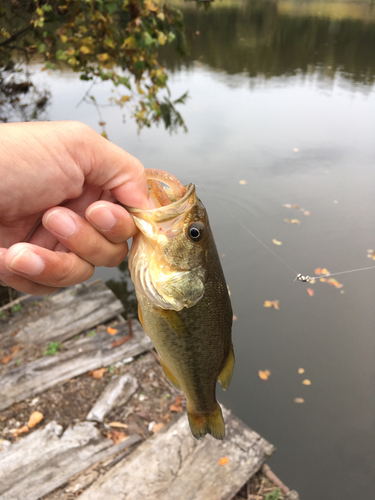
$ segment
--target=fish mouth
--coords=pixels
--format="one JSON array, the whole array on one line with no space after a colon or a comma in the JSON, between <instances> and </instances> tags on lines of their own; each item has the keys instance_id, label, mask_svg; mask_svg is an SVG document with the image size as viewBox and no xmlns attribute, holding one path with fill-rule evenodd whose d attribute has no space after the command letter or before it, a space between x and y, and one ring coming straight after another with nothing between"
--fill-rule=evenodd
<instances>
[{"instance_id":1,"label":"fish mouth","mask_svg":"<svg viewBox=\"0 0 375 500\"><path fill-rule=\"evenodd\" d=\"M171 204L147 210L130 207L126 207L130 214L140 219L148 221L152 218L154 222L160 223L169 221L185 214L187 209L194 203L196 192L195 185L191 183L185 186L186 192L184 196L177 201L173 201L173 193L171 196L167 193L171 200ZM150 193L153 191L149 188Z\"/></svg>"}]
</instances>

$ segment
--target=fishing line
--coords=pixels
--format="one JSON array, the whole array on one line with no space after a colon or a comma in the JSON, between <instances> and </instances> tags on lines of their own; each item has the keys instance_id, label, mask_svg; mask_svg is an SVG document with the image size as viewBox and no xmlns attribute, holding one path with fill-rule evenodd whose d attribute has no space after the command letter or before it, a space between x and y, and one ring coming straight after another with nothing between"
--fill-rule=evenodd
<instances>
[{"instance_id":1,"label":"fishing line","mask_svg":"<svg viewBox=\"0 0 375 500\"><path fill-rule=\"evenodd\" d=\"M323 274L319 276L304 276L296 271L280 257L269 247L262 241L249 229L243 224L237 220L234 214L232 214L230 210L226 209L230 216L244 229L255 239L262 245L270 252L282 263L288 268L296 275L294 281L298 280L302 282L308 282L314 279L327 278L333 276L350 273L373 269L375 269L375 266L371 266L367 267L352 269L335 273ZM200 186L198 187L208 194L211 198L213 196Z\"/></svg>"}]
</instances>

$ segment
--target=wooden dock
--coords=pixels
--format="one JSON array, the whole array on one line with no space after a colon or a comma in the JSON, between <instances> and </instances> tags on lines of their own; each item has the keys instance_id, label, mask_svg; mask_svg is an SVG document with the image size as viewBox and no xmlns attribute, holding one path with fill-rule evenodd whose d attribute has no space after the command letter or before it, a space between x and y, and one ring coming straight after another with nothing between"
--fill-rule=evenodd
<instances>
[{"instance_id":1,"label":"wooden dock","mask_svg":"<svg viewBox=\"0 0 375 500\"><path fill-rule=\"evenodd\" d=\"M138 321L133 319L130 324L122 318L123 305L101 281L86 285L79 285L50 296L48 300L25 303L21 310L0 319L0 500L68 500L79 497L83 500L136 500L140 498L151 500L232 500L243 486L262 466L274 450L273 446L231 414L229 410L223 409L227 435L223 443L208 436L203 441L196 441L191 435L183 403L177 392L162 375L161 369L151 351L153 346ZM40 421L35 427L29 420L30 414L38 414ZM288 494L285 498L299 498Z\"/></svg>"}]
</instances>

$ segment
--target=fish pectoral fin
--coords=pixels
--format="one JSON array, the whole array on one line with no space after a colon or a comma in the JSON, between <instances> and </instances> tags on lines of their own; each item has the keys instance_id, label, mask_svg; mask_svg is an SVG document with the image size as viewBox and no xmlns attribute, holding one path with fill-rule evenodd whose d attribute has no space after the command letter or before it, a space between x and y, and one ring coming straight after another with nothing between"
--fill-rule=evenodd
<instances>
[{"instance_id":1,"label":"fish pectoral fin","mask_svg":"<svg viewBox=\"0 0 375 500\"><path fill-rule=\"evenodd\" d=\"M176 389L181 391L181 389L180 385L178 381L166 364L164 363L162 359L160 359L160 362L165 375L172 384Z\"/></svg>"},{"instance_id":2,"label":"fish pectoral fin","mask_svg":"<svg viewBox=\"0 0 375 500\"><path fill-rule=\"evenodd\" d=\"M230 383L232 377L235 361L233 349L233 345L232 344L230 352L226 361L225 365L218 378L218 380L223 390L226 391Z\"/></svg>"},{"instance_id":3,"label":"fish pectoral fin","mask_svg":"<svg viewBox=\"0 0 375 500\"><path fill-rule=\"evenodd\" d=\"M225 436L225 426L220 405L216 402L216 407L213 412L206 414L201 413L192 411L188 405L187 412L188 418L191 431L194 437L199 440L203 438L207 433L211 434L214 438L219 440L223 440Z\"/></svg>"},{"instance_id":4,"label":"fish pectoral fin","mask_svg":"<svg viewBox=\"0 0 375 500\"><path fill-rule=\"evenodd\" d=\"M172 310L166 310L158 308L159 313L167 322L169 326L174 333L179 336L186 336L189 334L187 330L185 325L176 311Z\"/></svg>"}]
</instances>

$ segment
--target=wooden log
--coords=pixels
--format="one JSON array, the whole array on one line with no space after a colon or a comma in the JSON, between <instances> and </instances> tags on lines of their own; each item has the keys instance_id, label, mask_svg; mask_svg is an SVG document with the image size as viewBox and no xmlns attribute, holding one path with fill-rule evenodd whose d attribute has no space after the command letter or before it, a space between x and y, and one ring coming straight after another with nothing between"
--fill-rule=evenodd
<instances>
[{"instance_id":1,"label":"wooden log","mask_svg":"<svg viewBox=\"0 0 375 500\"><path fill-rule=\"evenodd\" d=\"M191 434L186 415L182 415L179 419L146 441L125 460L121 462L100 478L80 496L80 500L138 500L143 497L149 500L230 500L253 474L257 472L265 461L274 451L273 446L230 414L228 410L222 409L226 425L226 439L221 442L207 435L202 441L195 440ZM228 456L228 462L224 465L220 465L219 460Z\"/></svg>"},{"instance_id":2,"label":"wooden log","mask_svg":"<svg viewBox=\"0 0 375 500\"><path fill-rule=\"evenodd\" d=\"M93 327L110 319L123 312L124 308L121 302L103 282L95 282L91 285L78 285L51 296L46 300L41 302L41 307L36 310L30 310L11 319L7 324L2 326L0 335L7 336L18 329L15 339L19 342L30 344L39 344L51 341L64 341L85 330Z\"/></svg>"},{"instance_id":3,"label":"wooden log","mask_svg":"<svg viewBox=\"0 0 375 500\"><path fill-rule=\"evenodd\" d=\"M99 422L103 422L105 415L110 412L112 408L121 406L127 402L136 390L138 386L137 380L132 376L128 374L125 374L120 377L114 377L108 384L101 394L93 407L85 419Z\"/></svg>"},{"instance_id":4,"label":"wooden log","mask_svg":"<svg viewBox=\"0 0 375 500\"><path fill-rule=\"evenodd\" d=\"M135 435L114 446L112 441L103 437L93 422L83 422L69 428L62 434L62 427L55 422L50 422L44 429L38 430L14 444L8 449L0 454L0 499L5 500L36 500L65 483L70 477L92 465L139 442L141 438Z\"/></svg>"},{"instance_id":5,"label":"wooden log","mask_svg":"<svg viewBox=\"0 0 375 500\"><path fill-rule=\"evenodd\" d=\"M7 374L0 377L0 410L8 407L15 402L37 395L59 383L77 376L88 371L97 369L103 366L108 366L124 359L138 355L152 348L152 344L138 321L132 319L133 337L127 342L116 347L112 347L113 343L129 333L127 322L116 326L117 331L116 335L110 335L105 331L90 337L82 338L76 341L68 341L63 345L68 349L51 356L45 356L11 371Z\"/></svg>"}]
</instances>

